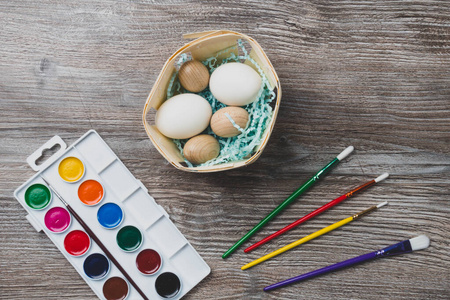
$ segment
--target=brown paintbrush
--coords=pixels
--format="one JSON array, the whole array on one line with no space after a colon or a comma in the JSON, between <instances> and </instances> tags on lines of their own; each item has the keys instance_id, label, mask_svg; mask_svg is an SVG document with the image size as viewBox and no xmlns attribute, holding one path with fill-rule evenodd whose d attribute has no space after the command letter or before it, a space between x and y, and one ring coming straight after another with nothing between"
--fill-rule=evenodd
<instances>
[{"instance_id":1,"label":"brown paintbrush","mask_svg":"<svg viewBox=\"0 0 450 300\"><path fill-rule=\"evenodd\" d=\"M42 179L58 198L61 200L68 210L75 218L80 224L87 233L98 245L101 249L120 271L124 276L143 298L145 300L149 300L142 290L138 286L114 257L93 232L82 219L73 209L43 177L41 176Z\"/></svg>"}]
</instances>

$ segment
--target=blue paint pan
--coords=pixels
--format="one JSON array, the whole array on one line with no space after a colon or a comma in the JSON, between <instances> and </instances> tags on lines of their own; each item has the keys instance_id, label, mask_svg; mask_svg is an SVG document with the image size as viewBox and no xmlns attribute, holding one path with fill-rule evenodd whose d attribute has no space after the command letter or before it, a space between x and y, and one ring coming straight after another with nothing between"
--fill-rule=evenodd
<instances>
[{"instance_id":1,"label":"blue paint pan","mask_svg":"<svg viewBox=\"0 0 450 300\"><path fill-rule=\"evenodd\" d=\"M100 207L97 213L97 218L101 226L108 229L112 229L117 227L122 223L123 219L123 212L119 205L118 205L114 203L106 203Z\"/></svg>"}]
</instances>

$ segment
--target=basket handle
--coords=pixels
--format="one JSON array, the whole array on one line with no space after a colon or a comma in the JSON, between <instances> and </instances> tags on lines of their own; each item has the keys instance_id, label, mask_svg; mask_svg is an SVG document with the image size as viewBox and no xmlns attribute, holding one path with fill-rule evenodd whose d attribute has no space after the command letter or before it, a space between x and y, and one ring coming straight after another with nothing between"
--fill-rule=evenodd
<instances>
[{"instance_id":1,"label":"basket handle","mask_svg":"<svg viewBox=\"0 0 450 300\"><path fill-rule=\"evenodd\" d=\"M63 141L61 137L57 135L53 137L38 149L34 152L27 158L27 162L34 171L40 171L44 169L59 158L67 148L67 144ZM36 164L36 162L43 154L45 150L53 148L56 144L60 146L60 149L50 157L46 161L39 165Z\"/></svg>"}]
</instances>

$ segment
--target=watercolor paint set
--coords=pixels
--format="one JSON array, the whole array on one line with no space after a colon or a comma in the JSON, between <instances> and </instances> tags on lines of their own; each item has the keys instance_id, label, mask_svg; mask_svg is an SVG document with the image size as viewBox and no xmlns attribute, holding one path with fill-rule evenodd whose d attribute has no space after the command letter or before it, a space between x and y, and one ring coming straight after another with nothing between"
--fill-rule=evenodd
<instances>
[{"instance_id":1,"label":"watercolor paint set","mask_svg":"<svg viewBox=\"0 0 450 300\"><path fill-rule=\"evenodd\" d=\"M69 148L59 136L55 136L30 156L26 161L37 173L14 192L15 197L28 213L27 219L37 231L44 231L46 234L92 289L100 299L178 299L182 297L210 273L210 268L171 221L166 211L156 203L142 183L136 179L98 134L91 129ZM57 145L61 146L59 150L39 166L35 163L45 149L49 149Z\"/></svg>"}]
</instances>

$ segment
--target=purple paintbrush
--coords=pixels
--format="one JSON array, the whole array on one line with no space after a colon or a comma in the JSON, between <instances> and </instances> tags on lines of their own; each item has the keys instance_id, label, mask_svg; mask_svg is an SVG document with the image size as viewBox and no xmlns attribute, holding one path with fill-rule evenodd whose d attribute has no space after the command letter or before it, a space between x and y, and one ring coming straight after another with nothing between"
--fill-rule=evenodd
<instances>
[{"instance_id":1,"label":"purple paintbrush","mask_svg":"<svg viewBox=\"0 0 450 300\"><path fill-rule=\"evenodd\" d=\"M421 235L416 237L387 247L380 250L369 253L353 258L341 262L304 274L270 285L264 288L264 291L268 291L311 278L347 267L373 259L383 257L412 252L413 251L425 249L429 246L430 241L428 237L424 235Z\"/></svg>"}]
</instances>

